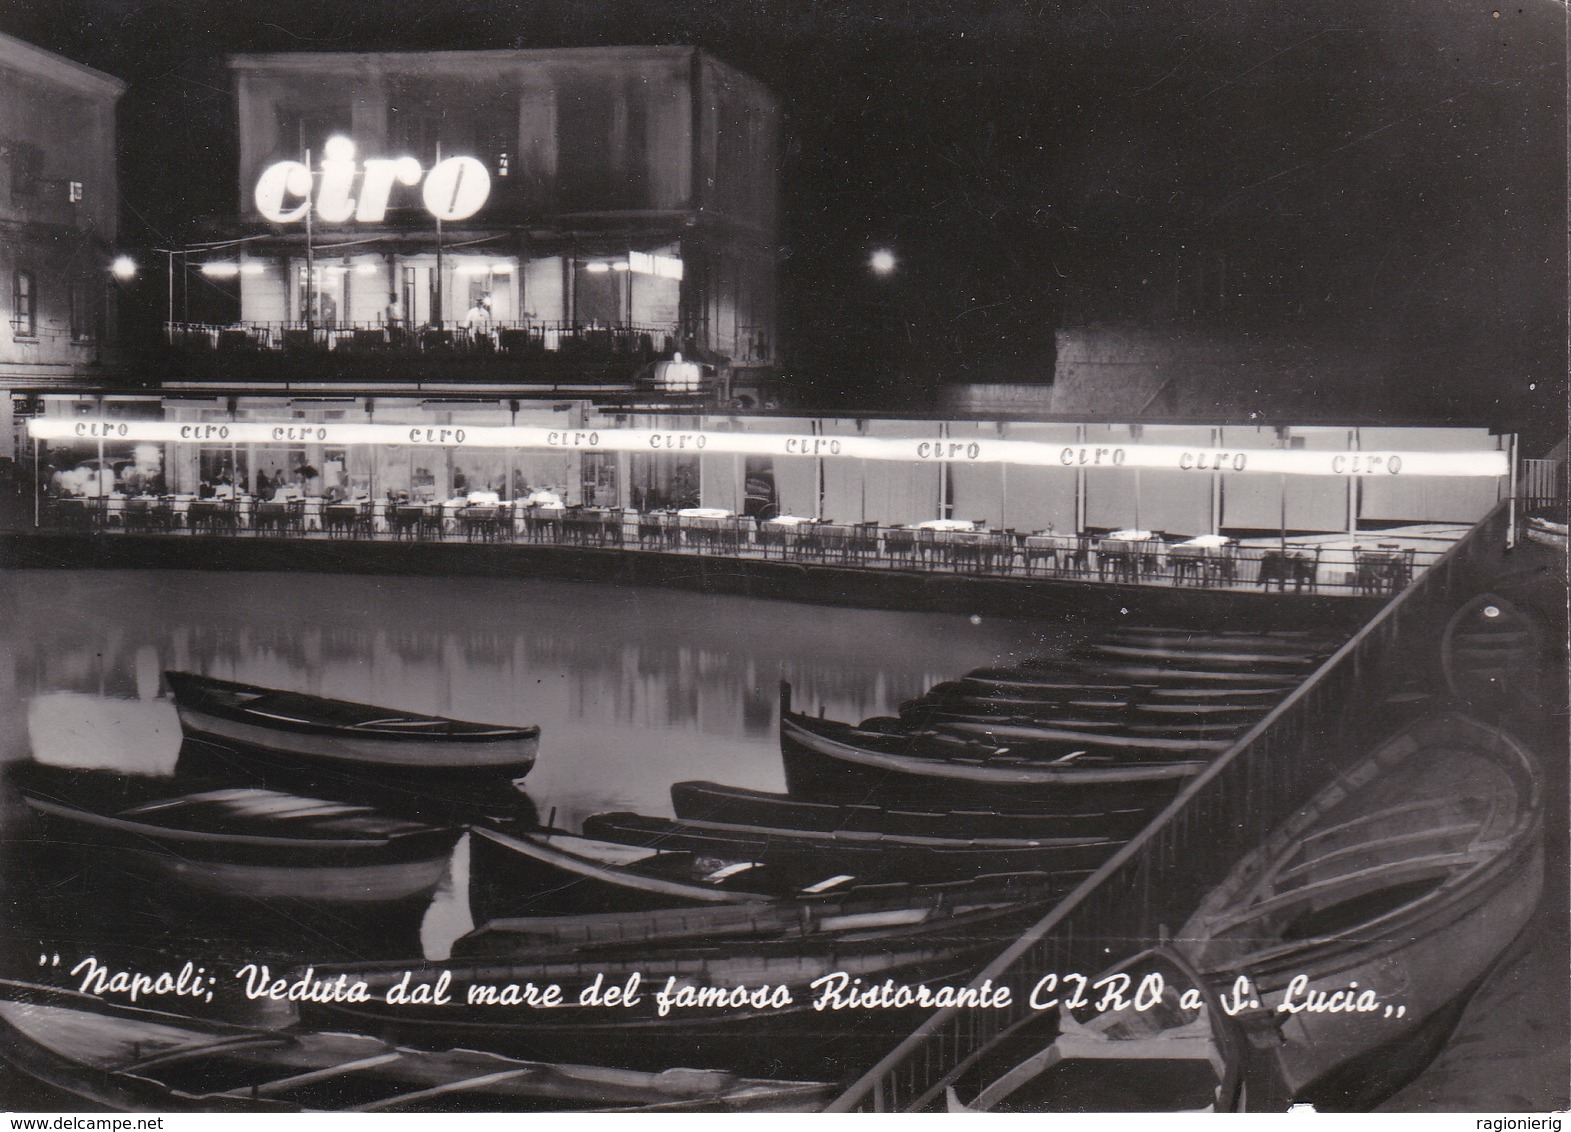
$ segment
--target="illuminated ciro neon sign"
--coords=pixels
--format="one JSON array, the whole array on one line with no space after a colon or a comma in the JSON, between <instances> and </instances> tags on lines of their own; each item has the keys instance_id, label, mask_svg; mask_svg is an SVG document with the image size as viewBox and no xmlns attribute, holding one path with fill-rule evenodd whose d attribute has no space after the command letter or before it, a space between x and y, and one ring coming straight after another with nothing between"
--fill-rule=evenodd
<instances>
[{"instance_id":1,"label":"illuminated ciro neon sign","mask_svg":"<svg viewBox=\"0 0 1571 1132\"><path fill-rule=\"evenodd\" d=\"M314 202L316 214L325 223L364 222L382 222L395 186L412 187L422 182L422 200L427 211L438 220L455 221L473 216L488 200L491 179L484 165L473 157L457 156L442 160L426 172L414 157L368 159L357 165L354 142L337 135L327 141L320 167L320 181L312 201L314 175L308 165L295 161L278 162L263 170L253 194L257 210L270 222L285 224L303 221ZM359 193L353 196L358 179Z\"/></svg>"}]
</instances>

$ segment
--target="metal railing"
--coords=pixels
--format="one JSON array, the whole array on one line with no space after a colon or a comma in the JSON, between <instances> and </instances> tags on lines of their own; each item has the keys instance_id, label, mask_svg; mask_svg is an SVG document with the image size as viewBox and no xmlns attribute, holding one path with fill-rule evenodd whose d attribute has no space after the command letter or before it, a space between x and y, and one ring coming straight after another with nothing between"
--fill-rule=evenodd
<instances>
[{"instance_id":1,"label":"metal railing","mask_svg":"<svg viewBox=\"0 0 1571 1132\"><path fill-rule=\"evenodd\" d=\"M1523 459L1522 463L1517 491L1525 515L1563 510L1566 503L1566 469L1563 461L1552 459Z\"/></svg>"},{"instance_id":2,"label":"metal railing","mask_svg":"<svg viewBox=\"0 0 1571 1132\"><path fill-rule=\"evenodd\" d=\"M1182 789L1175 799L1141 832L975 977L1014 990L1011 1007L993 1010L939 1010L831 1104L828 1111L921 1111L939 1100L963 1061L1028 1012L1029 990L1046 974L1078 972L1092 979L1116 961L1168 937L1233 866L1313 792L1354 761L1375 737L1361 732L1370 717L1359 710L1388 694L1387 682L1399 678L1399 666L1390 664L1404 635L1420 630L1450 589L1453 572L1476 539L1504 539L1508 510L1502 503L1384 608L1303 684Z\"/></svg>"},{"instance_id":3,"label":"metal railing","mask_svg":"<svg viewBox=\"0 0 1571 1132\"><path fill-rule=\"evenodd\" d=\"M165 324L166 341L184 350L239 353L340 351L374 354L443 352L473 354L516 354L579 353L592 358L652 359L670 351L678 340L674 327L624 324L604 326L536 320L491 323L483 328L468 326L462 320L414 326L366 322L336 321L330 325L319 322L249 322L226 325L175 322Z\"/></svg>"},{"instance_id":4,"label":"metal railing","mask_svg":"<svg viewBox=\"0 0 1571 1132\"><path fill-rule=\"evenodd\" d=\"M48 501L40 516L40 527L106 533L237 535L549 544L758 559L833 567L1068 581L1101 585L1163 586L1207 590L1372 596L1397 593L1432 566L1441 553L1387 542L1349 548L1287 543L1279 546L1193 546L1175 538L1129 542L1096 535L1027 534L1010 530L938 530L921 527L805 520L787 525L741 516L701 516L592 507L552 508L503 502L494 506L390 499L335 502L320 498L274 501L164 497L59 498Z\"/></svg>"}]
</instances>

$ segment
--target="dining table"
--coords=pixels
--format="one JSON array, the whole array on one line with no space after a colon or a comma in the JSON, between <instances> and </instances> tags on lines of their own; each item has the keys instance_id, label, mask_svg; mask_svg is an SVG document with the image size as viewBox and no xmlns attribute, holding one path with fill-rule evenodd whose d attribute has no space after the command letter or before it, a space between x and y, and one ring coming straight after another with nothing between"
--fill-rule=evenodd
<instances>
[{"instance_id":1,"label":"dining table","mask_svg":"<svg viewBox=\"0 0 1571 1132\"><path fill-rule=\"evenodd\" d=\"M1199 584L1211 581L1232 581L1235 574L1235 562L1236 546L1230 537L1208 533L1167 545L1166 551L1174 582L1180 584L1187 580Z\"/></svg>"},{"instance_id":2,"label":"dining table","mask_svg":"<svg viewBox=\"0 0 1571 1132\"><path fill-rule=\"evenodd\" d=\"M1295 592L1300 592L1307 587L1312 593L1317 586L1319 552L1317 548L1289 544L1277 549L1266 550L1261 553L1258 579L1263 589L1269 589L1274 581L1284 593L1288 583L1293 582Z\"/></svg>"},{"instance_id":3,"label":"dining table","mask_svg":"<svg viewBox=\"0 0 1571 1132\"><path fill-rule=\"evenodd\" d=\"M254 526L257 532L274 531L283 534L299 532L303 529L304 500L275 499L256 502L254 510Z\"/></svg>"},{"instance_id":4,"label":"dining table","mask_svg":"<svg viewBox=\"0 0 1571 1132\"><path fill-rule=\"evenodd\" d=\"M787 556L799 547L805 533L810 531L821 522L811 517L784 514L765 519L757 524L756 540L766 556L772 548L779 548L782 557Z\"/></svg>"},{"instance_id":5,"label":"dining table","mask_svg":"<svg viewBox=\"0 0 1571 1132\"><path fill-rule=\"evenodd\" d=\"M1096 555L1098 578L1104 580L1111 576L1114 580L1134 582L1147 573L1161 569L1165 547L1152 531L1135 528L1127 528L1108 532L1097 540Z\"/></svg>"},{"instance_id":6,"label":"dining table","mask_svg":"<svg viewBox=\"0 0 1571 1132\"><path fill-rule=\"evenodd\" d=\"M706 507L679 508L676 512L681 544L706 549L732 550L739 546L745 533L750 534L753 522L752 518L739 516L729 509Z\"/></svg>"},{"instance_id":7,"label":"dining table","mask_svg":"<svg viewBox=\"0 0 1571 1132\"><path fill-rule=\"evenodd\" d=\"M430 533L433 528L439 529L441 520L440 507L432 504L398 500L391 503L388 509L388 523L390 531L396 536L420 537Z\"/></svg>"},{"instance_id":8,"label":"dining table","mask_svg":"<svg viewBox=\"0 0 1571 1132\"><path fill-rule=\"evenodd\" d=\"M340 532L356 536L370 531L371 506L369 500L329 502L322 507L322 528L329 532Z\"/></svg>"},{"instance_id":9,"label":"dining table","mask_svg":"<svg viewBox=\"0 0 1571 1132\"><path fill-rule=\"evenodd\" d=\"M1353 548L1354 578L1359 592L1364 594L1395 593L1406 587L1412 576L1412 560L1415 555L1412 550L1404 551L1400 544L1379 544L1373 551L1355 543Z\"/></svg>"},{"instance_id":10,"label":"dining table","mask_svg":"<svg viewBox=\"0 0 1571 1132\"><path fill-rule=\"evenodd\" d=\"M561 513L562 531L565 541L576 544L597 546L620 545L622 538L623 515L620 509L584 506L567 508Z\"/></svg>"},{"instance_id":11,"label":"dining table","mask_svg":"<svg viewBox=\"0 0 1571 1132\"><path fill-rule=\"evenodd\" d=\"M1050 528L1026 534L1021 541L1022 559L1027 570L1044 569L1056 573L1069 570L1079 573L1085 571L1089 549L1089 539L1083 536L1055 534Z\"/></svg>"},{"instance_id":12,"label":"dining table","mask_svg":"<svg viewBox=\"0 0 1571 1132\"><path fill-rule=\"evenodd\" d=\"M248 497L234 498L191 499L186 512L186 522L189 527L209 530L232 529L249 525L252 509L252 501Z\"/></svg>"},{"instance_id":13,"label":"dining table","mask_svg":"<svg viewBox=\"0 0 1571 1132\"><path fill-rule=\"evenodd\" d=\"M554 498L542 501L533 495L526 498L524 504L513 508L515 532L522 533L531 541L559 541L567 508L561 501Z\"/></svg>"}]
</instances>

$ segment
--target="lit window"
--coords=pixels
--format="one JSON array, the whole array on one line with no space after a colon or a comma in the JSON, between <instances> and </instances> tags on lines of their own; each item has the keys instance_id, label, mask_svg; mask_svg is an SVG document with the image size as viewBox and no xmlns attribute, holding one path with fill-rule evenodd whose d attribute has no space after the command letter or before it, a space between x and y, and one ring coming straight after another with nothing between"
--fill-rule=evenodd
<instances>
[{"instance_id":1,"label":"lit window","mask_svg":"<svg viewBox=\"0 0 1571 1132\"><path fill-rule=\"evenodd\" d=\"M30 271L16 270L13 276L13 312L12 321L14 333L20 337L33 337L36 333L36 293L34 276Z\"/></svg>"},{"instance_id":2,"label":"lit window","mask_svg":"<svg viewBox=\"0 0 1571 1132\"><path fill-rule=\"evenodd\" d=\"M73 282L70 287L70 301L71 331L73 340L79 342L91 342L96 336L98 318L94 292L90 284L83 282Z\"/></svg>"},{"instance_id":3,"label":"lit window","mask_svg":"<svg viewBox=\"0 0 1571 1132\"><path fill-rule=\"evenodd\" d=\"M79 203L83 200L84 192L83 183L79 181L68 181L68 198L70 203Z\"/></svg>"}]
</instances>

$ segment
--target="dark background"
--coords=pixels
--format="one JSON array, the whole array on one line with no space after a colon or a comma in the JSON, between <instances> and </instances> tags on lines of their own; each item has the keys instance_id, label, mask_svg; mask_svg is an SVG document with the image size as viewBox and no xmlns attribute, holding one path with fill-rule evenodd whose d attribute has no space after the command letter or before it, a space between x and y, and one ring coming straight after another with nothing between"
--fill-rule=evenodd
<instances>
[{"instance_id":1,"label":"dark background","mask_svg":"<svg viewBox=\"0 0 1571 1132\"><path fill-rule=\"evenodd\" d=\"M1301 334L1369 350L1401 402L1389 409L1564 422L1566 321L1565 6L1542 0L1506 7L1456 0L1231 1L913 0L906 2L611 0L245 0L11 0L0 8L0 29L129 81L120 110L125 245L162 247L192 237L198 218L236 212L234 112L224 54L236 52L696 44L762 79L779 97L785 121L780 258L783 332L789 372L820 406L924 407L939 381L1048 380L1057 328L1110 320L1149 326L1196 320L1236 333ZM870 251L887 244L900 257L897 272L881 279L867 270Z\"/></svg>"}]
</instances>

